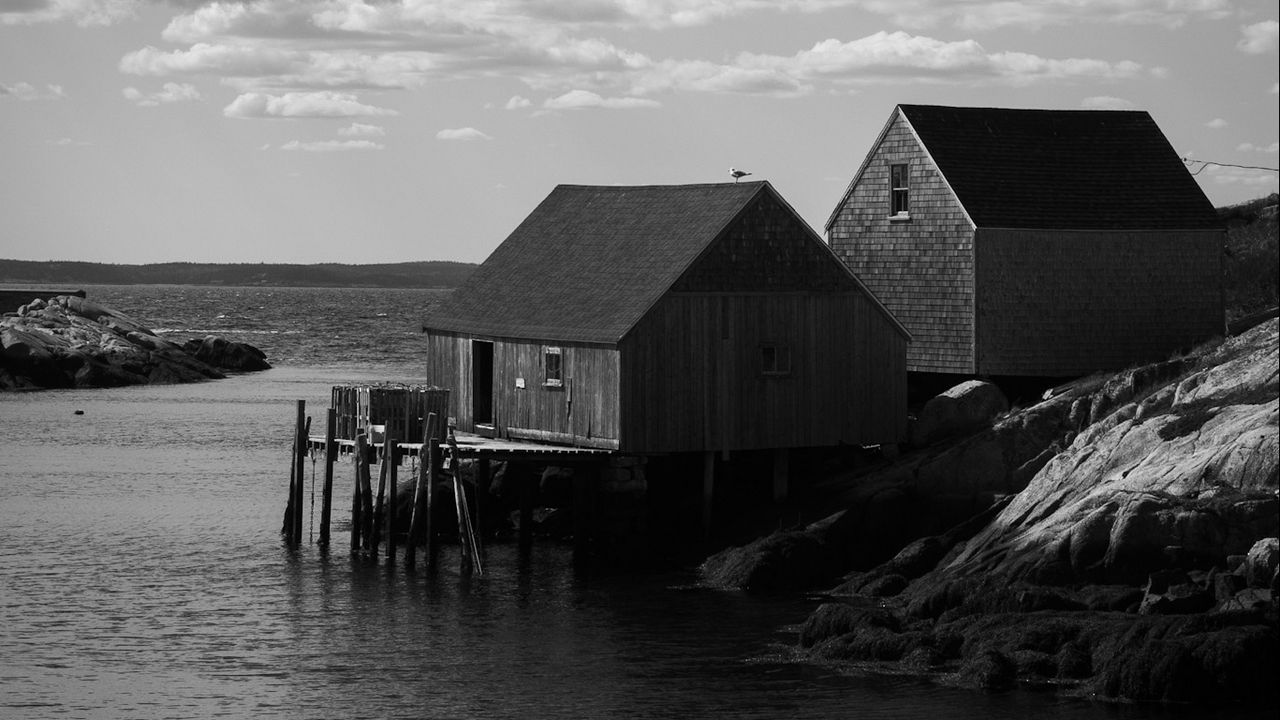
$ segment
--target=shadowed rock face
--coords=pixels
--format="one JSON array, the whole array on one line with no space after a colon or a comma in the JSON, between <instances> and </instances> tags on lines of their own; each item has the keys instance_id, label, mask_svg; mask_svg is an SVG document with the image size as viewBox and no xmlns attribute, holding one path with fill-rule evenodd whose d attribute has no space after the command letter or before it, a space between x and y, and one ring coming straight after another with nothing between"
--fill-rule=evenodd
<instances>
[{"instance_id":1,"label":"shadowed rock face","mask_svg":"<svg viewBox=\"0 0 1280 720\"><path fill-rule=\"evenodd\" d=\"M225 377L217 368L194 357L177 344L161 338L128 316L86 299L74 296L58 296L48 300L36 300L0 318L0 390L84 387L110 387L136 384L193 382Z\"/></svg>"},{"instance_id":2,"label":"shadowed rock face","mask_svg":"<svg viewBox=\"0 0 1280 720\"><path fill-rule=\"evenodd\" d=\"M847 506L826 520L788 533L805 535L760 542L710 558L703 569L711 584L777 589L790 581L844 575L801 631L801 650L816 662L875 663L990 692L1028 683L1093 697L1152 702L1271 705L1279 700L1280 644L1277 623L1280 569L1280 327L1274 319L1237 337L1166 363L1082 380L959 441L903 456L843 494ZM1005 489L1008 499L949 532L900 541L901 552L870 568L858 560L880 550L869 539L892 529L923 525L910 515L935 512L931 497ZM905 515L874 499L891 495L908 497ZM818 573L779 562L784 557L827 565ZM823 548L805 557L793 550L803 545Z\"/></svg>"}]
</instances>

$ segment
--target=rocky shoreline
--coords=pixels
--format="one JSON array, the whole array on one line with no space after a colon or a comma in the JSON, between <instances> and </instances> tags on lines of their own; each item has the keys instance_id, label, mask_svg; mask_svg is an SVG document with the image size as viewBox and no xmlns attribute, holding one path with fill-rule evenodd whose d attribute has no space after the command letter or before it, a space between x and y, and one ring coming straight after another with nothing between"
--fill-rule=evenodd
<instances>
[{"instance_id":1,"label":"rocky shoreline","mask_svg":"<svg viewBox=\"0 0 1280 720\"><path fill-rule=\"evenodd\" d=\"M993 422L976 429L952 423L959 436L908 452L852 479L837 497L844 509L810 525L776 533L709 558L701 568L707 585L769 591L824 589L824 603L802 624L798 653L810 661L932 677L942 682L993 691L1031 685L1108 700L1274 707L1280 698L1274 679L1280 669L1277 600L1280 595L1280 468L1278 324L1274 318L1240 335L1163 363L1085 379L1054 391L1034 406L998 412L998 403L976 402L980 413L999 413ZM942 433L916 431L921 444Z\"/></svg>"},{"instance_id":2,"label":"rocky shoreline","mask_svg":"<svg viewBox=\"0 0 1280 720\"><path fill-rule=\"evenodd\" d=\"M192 340L180 345L160 337L127 315L75 295L61 295L48 299L35 299L0 318L0 390L10 391L59 388L114 387L139 384L195 382L226 377L223 371L252 371L271 368L264 354L253 346L213 336Z\"/></svg>"}]
</instances>

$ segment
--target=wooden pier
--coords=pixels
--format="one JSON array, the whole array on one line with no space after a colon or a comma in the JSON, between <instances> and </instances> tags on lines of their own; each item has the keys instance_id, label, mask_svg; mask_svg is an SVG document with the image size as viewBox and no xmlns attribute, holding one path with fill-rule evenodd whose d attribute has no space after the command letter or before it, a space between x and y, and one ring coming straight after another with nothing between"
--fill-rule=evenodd
<instances>
[{"instance_id":1,"label":"wooden pier","mask_svg":"<svg viewBox=\"0 0 1280 720\"><path fill-rule=\"evenodd\" d=\"M575 475L575 550L586 550L590 529L591 484L599 477L598 467L615 454L610 450L552 445L458 433L447 425L444 415L426 407L433 404L443 411L448 395L412 394L426 414L424 418L410 418L397 424L370 422L368 395L360 408L364 421L352 419L344 402L361 396L347 388L334 388L335 407L328 408L324 435L312 435L304 401L297 401L294 449L288 498L282 530L287 545L296 548L302 543L307 458L312 458L312 514L314 509L316 463L323 461L322 503L317 546L328 550L331 540L335 467L340 459L351 466L351 553L373 560L384 551L389 564L395 560L398 542L403 544L405 567L415 567L418 545L425 545L428 569L437 565L442 513L437 507L441 498L452 494L458 530L461 571L482 574L480 521L490 484L491 462L570 465L583 469ZM537 490L536 474L516 479L520 508L519 542L527 545L532 539L533 498ZM407 464L414 488L408 527L398 527L396 505L401 472ZM397 437L399 431L421 429L417 442ZM473 473L463 473L463 460L473 463ZM397 417L404 418L397 408L391 408ZM372 468L378 467L376 485ZM373 420L383 419L374 411Z\"/></svg>"}]
</instances>

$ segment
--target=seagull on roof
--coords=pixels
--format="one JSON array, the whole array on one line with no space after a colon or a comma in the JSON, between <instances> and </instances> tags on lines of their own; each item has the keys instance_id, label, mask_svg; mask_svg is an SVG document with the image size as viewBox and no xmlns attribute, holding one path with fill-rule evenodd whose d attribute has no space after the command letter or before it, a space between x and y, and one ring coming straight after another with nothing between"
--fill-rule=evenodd
<instances>
[{"instance_id":1,"label":"seagull on roof","mask_svg":"<svg viewBox=\"0 0 1280 720\"><path fill-rule=\"evenodd\" d=\"M751 175L752 173L744 171L731 167L728 172L735 179L735 183L743 177Z\"/></svg>"}]
</instances>

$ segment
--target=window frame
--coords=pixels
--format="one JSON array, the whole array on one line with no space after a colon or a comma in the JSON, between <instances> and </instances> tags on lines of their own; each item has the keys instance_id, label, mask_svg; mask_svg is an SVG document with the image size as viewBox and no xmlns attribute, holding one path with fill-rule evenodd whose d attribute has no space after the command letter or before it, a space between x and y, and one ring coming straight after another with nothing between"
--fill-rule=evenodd
<instances>
[{"instance_id":1,"label":"window frame","mask_svg":"<svg viewBox=\"0 0 1280 720\"><path fill-rule=\"evenodd\" d=\"M771 341L766 341L759 344L761 374L767 377L786 377L792 374L792 351L790 343Z\"/></svg>"},{"instance_id":2,"label":"window frame","mask_svg":"<svg viewBox=\"0 0 1280 720\"><path fill-rule=\"evenodd\" d=\"M543 346L543 388L560 388L564 387L563 376L564 372L563 355L563 348L559 346ZM555 357L553 374L553 364L550 360Z\"/></svg>"},{"instance_id":3,"label":"window frame","mask_svg":"<svg viewBox=\"0 0 1280 720\"><path fill-rule=\"evenodd\" d=\"M889 162L889 217L896 219L906 219L910 217L910 162Z\"/></svg>"}]
</instances>

